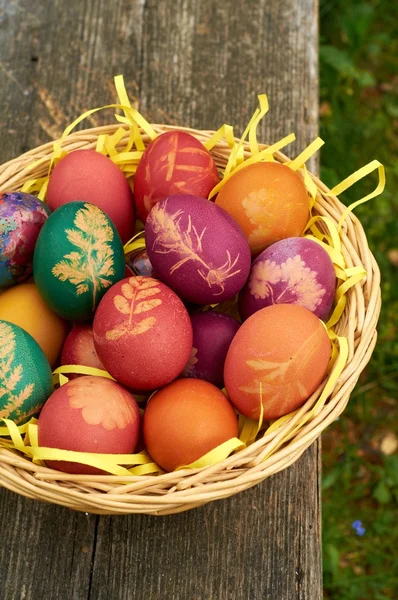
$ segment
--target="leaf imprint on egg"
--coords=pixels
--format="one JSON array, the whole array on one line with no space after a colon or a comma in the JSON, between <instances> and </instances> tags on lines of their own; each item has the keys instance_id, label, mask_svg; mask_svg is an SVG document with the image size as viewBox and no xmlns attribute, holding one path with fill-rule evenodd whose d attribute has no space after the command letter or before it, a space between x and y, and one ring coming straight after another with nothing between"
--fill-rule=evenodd
<instances>
[{"instance_id":1,"label":"leaf imprint on egg","mask_svg":"<svg viewBox=\"0 0 398 600\"><path fill-rule=\"evenodd\" d=\"M131 335L139 335L144 333L153 327L156 322L156 318L152 316L137 320L133 316L148 312L162 304L162 300L154 297L161 292L157 281L144 276L138 276L133 278L129 278L129 281L121 286L122 295L116 295L113 300L115 308L121 313L127 316L125 320L113 329L106 332L106 340L115 340L126 334Z\"/></svg>"},{"instance_id":2,"label":"leaf imprint on egg","mask_svg":"<svg viewBox=\"0 0 398 600\"><path fill-rule=\"evenodd\" d=\"M19 391L16 389L20 383L23 377L23 368L22 364L14 365L15 355L15 334L12 328L6 322L0 322L0 403L5 396L6 403L0 411L0 418L10 418L11 413L16 423L21 417L29 416L37 411L38 407L34 407L34 412L30 411L28 416L22 410L23 405L31 396L34 390L34 383L30 383L26 385Z\"/></svg>"},{"instance_id":3,"label":"leaf imprint on egg","mask_svg":"<svg viewBox=\"0 0 398 600\"><path fill-rule=\"evenodd\" d=\"M77 249L65 255L62 260L53 267L52 274L63 282L68 281L75 286L77 295L85 294L92 290L93 310L96 306L96 297L98 292L111 286L113 282L111 278L114 274L114 252L111 243L114 238L114 232L103 212L96 206L86 203L83 208L77 211L74 221L75 228L65 230L69 242Z\"/></svg>"},{"instance_id":4,"label":"leaf imprint on egg","mask_svg":"<svg viewBox=\"0 0 398 600\"><path fill-rule=\"evenodd\" d=\"M239 390L246 393L256 395L260 398L260 387L263 397L266 399L267 407L279 406L283 409L284 405L288 406L292 397L295 398L298 391L301 397L308 397L310 394L302 380L305 365L311 364L316 361L316 356L320 347L317 341L319 333L318 329L314 331L289 359L283 362L275 362L258 358L246 360L246 365L255 372L255 374L250 384L239 386Z\"/></svg>"},{"instance_id":5,"label":"leaf imprint on egg","mask_svg":"<svg viewBox=\"0 0 398 600\"><path fill-rule=\"evenodd\" d=\"M215 295L221 295L225 289L224 283L228 279L240 273L241 269L234 270L239 259L240 254L233 260L229 251L226 249L226 261L221 266L214 268L203 259L203 252L202 241L206 230L205 226L200 234L192 223L191 215L187 214L187 227L182 229L181 222L182 217L186 211L179 210L173 214L167 212L167 200L162 205L156 204L152 210L151 215L152 226L155 234L155 238L152 248L157 254L166 254L175 253L176 261L170 270L170 275L191 260L199 264L197 272L210 288L214 286L220 289Z\"/></svg>"}]
</instances>

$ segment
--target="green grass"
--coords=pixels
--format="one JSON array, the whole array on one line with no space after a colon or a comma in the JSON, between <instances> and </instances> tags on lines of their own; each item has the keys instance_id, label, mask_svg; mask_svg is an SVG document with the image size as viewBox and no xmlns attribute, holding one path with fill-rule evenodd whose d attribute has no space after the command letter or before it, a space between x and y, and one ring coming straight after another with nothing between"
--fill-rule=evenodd
<instances>
[{"instance_id":1,"label":"green grass","mask_svg":"<svg viewBox=\"0 0 398 600\"><path fill-rule=\"evenodd\" d=\"M333 186L352 172L376 158L386 166L387 187L383 195L356 209L356 213L364 225L370 246L381 268L383 306L379 326L379 341L372 358L352 395L347 409L336 423L326 431L323 437L323 499L324 597L331 600L385 600L398 597L398 536L397 515L398 493L398 458L396 449L391 455L394 445L394 434L398 429L397 409L398 387L398 343L396 314L398 310L398 160L398 12L391 0L320 0L320 98L321 136L326 142L321 158L321 177L329 186ZM370 175L339 198L347 204L373 190L376 185L376 175ZM356 520L361 520L366 533L359 536L351 525Z\"/></svg>"}]
</instances>

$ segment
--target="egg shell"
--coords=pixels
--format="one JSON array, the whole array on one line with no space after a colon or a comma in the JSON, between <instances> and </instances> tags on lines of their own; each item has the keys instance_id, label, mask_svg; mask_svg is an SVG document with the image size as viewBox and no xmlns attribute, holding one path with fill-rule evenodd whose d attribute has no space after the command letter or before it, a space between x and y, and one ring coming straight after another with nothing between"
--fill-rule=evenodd
<instances>
[{"instance_id":1,"label":"egg shell","mask_svg":"<svg viewBox=\"0 0 398 600\"><path fill-rule=\"evenodd\" d=\"M218 303L233 297L244 285L249 274L251 257L249 247L242 231L238 225L227 212L206 199L187 195L175 195L157 203L149 215L145 227L147 250L152 265L159 277L182 297L197 304L207 304Z\"/></svg>"},{"instance_id":2,"label":"egg shell","mask_svg":"<svg viewBox=\"0 0 398 600\"><path fill-rule=\"evenodd\" d=\"M223 372L226 355L233 338L240 327L240 323L231 316L214 312L204 312L193 315L191 318L193 333L193 345L190 358L183 372L183 377L198 378L207 381L219 387L223 387Z\"/></svg>"},{"instance_id":3,"label":"egg shell","mask_svg":"<svg viewBox=\"0 0 398 600\"><path fill-rule=\"evenodd\" d=\"M327 319L333 303L336 285L336 277L333 264L327 252L317 243L312 240L298 237L278 241L262 252L253 262L249 278L239 297L239 308L242 319L246 319L255 312L269 305L282 303L295 304L305 307L321 319Z\"/></svg>"},{"instance_id":4,"label":"egg shell","mask_svg":"<svg viewBox=\"0 0 398 600\"><path fill-rule=\"evenodd\" d=\"M100 359L109 373L121 383L136 390L152 390L167 384L179 375L188 360L192 345L192 327L188 313L179 297L164 284L152 278L138 276L125 279L113 286L105 295L100 303L94 318L93 329L95 346Z\"/></svg>"},{"instance_id":5,"label":"egg shell","mask_svg":"<svg viewBox=\"0 0 398 600\"><path fill-rule=\"evenodd\" d=\"M82 202L71 202L59 208L48 218L39 235L34 254L34 278L41 295L49 307L60 316L72 320L86 320L92 317L100 299L111 285L124 277L125 267L123 248L120 238L113 224L103 211L91 204Z\"/></svg>"},{"instance_id":6,"label":"egg shell","mask_svg":"<svg viewBox=\"0 0 398 600\"><path fill-rule=\"evenodd\" d=\"M134 193L137 210L141 220L145 222L152 207L159 201L173 194L190 194L207 198L211 190L219 181L218 171L212 157L203 144L190 134L182 131L172 131L160 135L148 145L138 165L134 180Z\"/></svg>"},{"instance_id":7,"label":"egg shell","mask_svg":"<svg viewBox=\"0 0 398 600\"><path fill-rule=\"evenodd\" d=\"M75 324L64 343L61 356L61 365L79 365L104 370L106 370L98 356L95 348L92 325L84 324ZM69 380L81 376L77 374L68 374Z\"/></svg>"},{"instance_id":8,"label":"egg shell","mask_svg":"<svg viewBox=\"0 0 398 600\"><path fill-rule=\"evenodd\" d=\"M25 330L10 322L0 319L0 351L1 355L0 386L1 391L0 404L0 418L10 419L20 424L26 421L30 417L37 414L44 403L51 394L53 389L51 368L42 350L35 340Z\"/></svg>"},{"instance_id":9,"label":"egg shell","mask_svg":"<svg viewBox=\"0 0 398 600\"><path fill-rule=\"evenodd\" d=\"M112 162L110 158L92 150L77 150L68 154L60 160L51 173L47 190L46 201L51 210L55 210L69 202L80 201L88 202L97 206L105 212L114 224L123 242L126 243L134 233L135 224L134 203L131 189L125 176L116 164Z\"/></svg>"},{"instance_id":10,"label":"egg shell","mask_svg":"<svg viewBox=\"0 0 398 600\"><path fill-rule=\"evenodd\" d=\"M22 192L0 193L0 287L7 287L27 280L33 272L33 254L37 238L42 227L47 218L49 212L43 203L34 196Z\"/></svg>"},{"instance_id":11,"label":"egg shell","mask_svg":"<svg viewBox=\"0 0 398 600\"><path fill-rule=\"evenodd\" d=\"M275 162L259 162L244 167L231 176L220 190L216 199L216 204L226 210L240 225L246 236L252 251L254 255L278 240L301 235L309 218L309 195L299 174L285 165Z\"/></svg>"},{"instance_id":12,"label":"egg shell","mask_svg":"<svg viewBox=\"0 0 398 600\"><path fill-rule=\"evenodd\" d=\"M316 389L325 377L331 352L331 345L325 327L317 317L305 308L297 305L280 304L261 309L244 322L235 336L227 353L224 370L224 381L230 400L238 411L249 418L256 419L260 418L260 405L262 397L264 421L278 418L300 407Z\"/></svg>"},{"instance_id":13,"label":"egg shell","mask_svg":"<svg viewBox=\"0 0 398 600\"><path fill-rule=\"evenodd\" d=\"M132 395L117 383L107 378L90 376L82 376L67 383L55 391L47 401L40 414L38 422L38 446L83 452L114 454L128 454L133 453L138 441L140 432L140 415L138 406ZM103 474L102 470L80 463L48 460L47 466L67 473L86 474Z\"/></svg>"},{"instance_id":14,"label":"egg shell","mask_svg":"<svg viewBox=\"0 0 398 600\"><path fill-rule=\"evenodd\" d=\"M24 283L8 289L0 296L0 319L14 323L29 333L37 342L45 354L50 365L54 367L59 356L64 342L68 332L68 325L66 321L61 318L51 310L44 301L34 283Z\"/></svg>"},{"instance_id":15,"label":"egg shell","mask_svg":"<svg viewBox=\"0 0 398 600\"><path fill-rule=\"evenodd\" d=\"M155 462L167 471L172 471L181 466L189 464L201 457L224 442L238 435L238 425L237 418L232 406L226 397L218 388L207 382L197 379L180 379L170 384L154 394L150 399L144 413L143 422L143 436L146 449Z\"/></svg>"}]
</instances>

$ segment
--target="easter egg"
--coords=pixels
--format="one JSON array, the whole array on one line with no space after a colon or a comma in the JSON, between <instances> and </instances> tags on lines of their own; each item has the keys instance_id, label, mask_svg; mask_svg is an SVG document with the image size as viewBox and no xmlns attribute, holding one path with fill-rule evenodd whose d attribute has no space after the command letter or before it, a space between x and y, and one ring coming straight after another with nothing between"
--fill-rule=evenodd
<instances>
[{"instance_id":1,"label":"easter egg","mask_svg":"<svg viewBox=\"0 0 398 600\"><path fill-rule=\"evenodd\" d=\"M238 435L238 424L236 415L229 401L221 391L210 383L197 379L181 379L171 383L154 394L150 399L145 410L143 420L143 437L146 449L154 461L167 471L172 471L181 466L190 464L221 444Z\"/></svg>"},{"instance_id":2,"label":"easter egg","mask_svg":"<svg viewBox=\"0 0 398 600\"><path fill-rule=\"evenodd\" d=\"M140 416L138 406L132 395L117 383L107 378L90 376L83 376L72 380L56 390L50 397L41 411L38 422L38 438L39 446L81 452L113 454L129 454L133 452L138 442L140 431ZM70 473L92 474L103 473L99 469L79 463L63 461L49 461L45 461L50 468Z\"/></svg>"},{"instance_id":3,"label":"easter egg","mask_svg":"<svg viewBox=\"0 0 398 600\"><path fill-rule=\"evenodd\" d=\"M332 307L336 284L336 277L332 261L325 249L312 240L298 237L278 241L262 252L253 263L249 278L239 297L239 306L241 317L245 319L258 310L273 304L297 304L306 308L322 319L326 319Z\"/></svg>"},{"instance_id":4,"label":"easter egg","mask_svg":"<svg viewBox=\"0 0 398 600\"><path fill-rule=\"evenodd\" d=\"M125 279L114 285L105 295L101 301L94 318L93 329L95 346L99 357L108 372L121 383L135 390L152 390L167 384L179 375L188 360L192 345L192 327L188 313L182 302L175 293L162 283L152 278L138 276Z\"/></svg>"},{"instance_id":5,"label":"easter egg","mask_svg":"<svg viewBox=\"0 0 398 600\"><path fill-rule=\"evenodd\" d=\"M32 195L20 192L0 194L0 287L7 287L23 281L29 278L33 270L33 254L37 238L42 227L48 216L48 210L42 202Z\"/></svg>"},{"instance_id":6,"label":"easter egg","mask_svg":"<svg viewBox=\"0 0 398 600\"><path fill-rule=\"evenodd\" d=\"M198 304L206 304L219 303L232 297L240 291L249 275L251 255L249 247L241 229L228 213L213 203L203 198L186 195L175 195L159 202L155 205L148 217L145 228L147 251L152 265L160 279L168 285L184 298Z\"/></svg>"},{"instance_id":7,"label":"easter egg","mask_svg":"<svg viewBox=\"0 0 398 600\"><path fill-rule=\"evenodd\" d=\"M245 234L253 253L257 253L278 240L301 235L309 218L309 197L305 186L299 174L285 165L275 162L259 162L244 167L231 176L220 190L216 199L216 204L224 209L238 222Z\"/></svg>"},{"instance_id":8,"label":"easter egg","mask_svg":"<svg viewBox=\"0 0 398 600\"><path fill-rule=\"evenodd\" d=\"M184 377L197 378L207 381L219 387L223 387L223 376L224 364L227 352L233 338L240 327L240 323L231 316L214 312L203 312L192 315L191 319L193 334L193 344L190 357L186 365L182 374Z\"/></svg>"},{"instance_id":9,"label":"easter egg","mask_svg":"<svg viewBox=\"0 0 398 600\"><path fill-rule=\"evenodd\" d=\"M68 154L60 160L51 173L47 190L46 201L51 210L55 210L67 203L75 201L84 201L96 205L105 212L114 224L124 244L134 235L135 218L132 192L125 176L119 168L107 157L93 150L77 150Z\"/></svg>"},{"instance_id":10,"label":"easter egg","mask_svg":"<svg viewBox=\"0 0 398 600\"><path fill-rule=\"evenodd\" d=\"M98 369L105 370L105 368L98 356L95 348L92 325L80 324L75 324L68 336L62 348L61 361L61 365L78 365L90 367ZM80 375L75 375L69 374L68 377L73 378Z\"/></svg>"},{"instance_id":11,"label":"easter egg","mask_svg":"<svg viewBox=\"0 0 398 600\"><path fill-rule=\"evenodd\" d=\"M34 283L24 283L6 290L0 297L0 319L14 323L29 333L37 342L45 354L51 366L54 366L61 351L68 330L67 323L51 310L44 301Z\"/></svg>"},{"instance_id":12,"label":"easter egg","mask_svg":"<svg viewBox=\"0 0 398 600\"><path fill-rule=\"evenodd\" d=\"M144 223L152 207L159 201L173 194L189 194L207 198L211 190L220 181L216 166L208 150L197 139L187 132L179 131L170 131L159 136L148 145L138 165L134 180L134 193L138 214Z\"/></svg>"},{"instance_id":13,"label":"easter egg","mask_svg":"<svg viewBox=\"0 0 398 600\"><path fill-rule=\"evenodd\" d=\"M10 419L18 423L22 423L32 416L38 413L44 403L50 395L53 389L51 368L42 350L35 340L23 329L7 321L0 320L0 361L1 365L0 374L0 418Z\"/></svg>"},{"instance_id":14,"label":"easter egg","mask_svg":"<svg viewBox=\"0 0 398 600\"><path fill-rule=\"evenodd\" d=\"M244 322L235 336L227 353L224 370L224 381L230 400L238 411L249 418L258 419L260 415L260 404L262 400L264 420L275 419L300 407L317 388L326 374L331 351L331 346L325 327L318 318L304 307L286 304L278 304L261 309Z\"/></svg>"},{"instance_id":15,"label":"easter egg","mask_svg":"<svg viewBox=\"0 0 398 600\"><path fill-rule=\"evenodd\" d=\"M84 320L92 317L98 303L106 291L117 281L124 277L125 267L122 243L114 225L102 210L92 204L81 202L73 202L60 207L48 218L39 235L34 255L34 276L35 282L44 300L52 310L62 317L73 320Z\"/></svg>"}]
</instances>

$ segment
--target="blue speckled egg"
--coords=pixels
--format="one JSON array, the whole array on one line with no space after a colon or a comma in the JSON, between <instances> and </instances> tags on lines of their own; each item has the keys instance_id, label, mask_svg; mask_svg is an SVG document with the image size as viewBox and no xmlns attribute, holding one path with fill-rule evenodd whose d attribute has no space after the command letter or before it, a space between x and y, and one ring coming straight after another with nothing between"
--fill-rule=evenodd
<instances>
[{"instance_id":1,"label":"blue speckled egg","mask_svg":"<svg viewBox=\"0 0 398 600\"><path fill-rule=\"evenodd\" d=\"M34 196L21 192L0 193L0 287L7 287L23 281L29 278L33 270L33 253L38 235L49 213L48 208Z\"/></svg>"}]
</instances>

